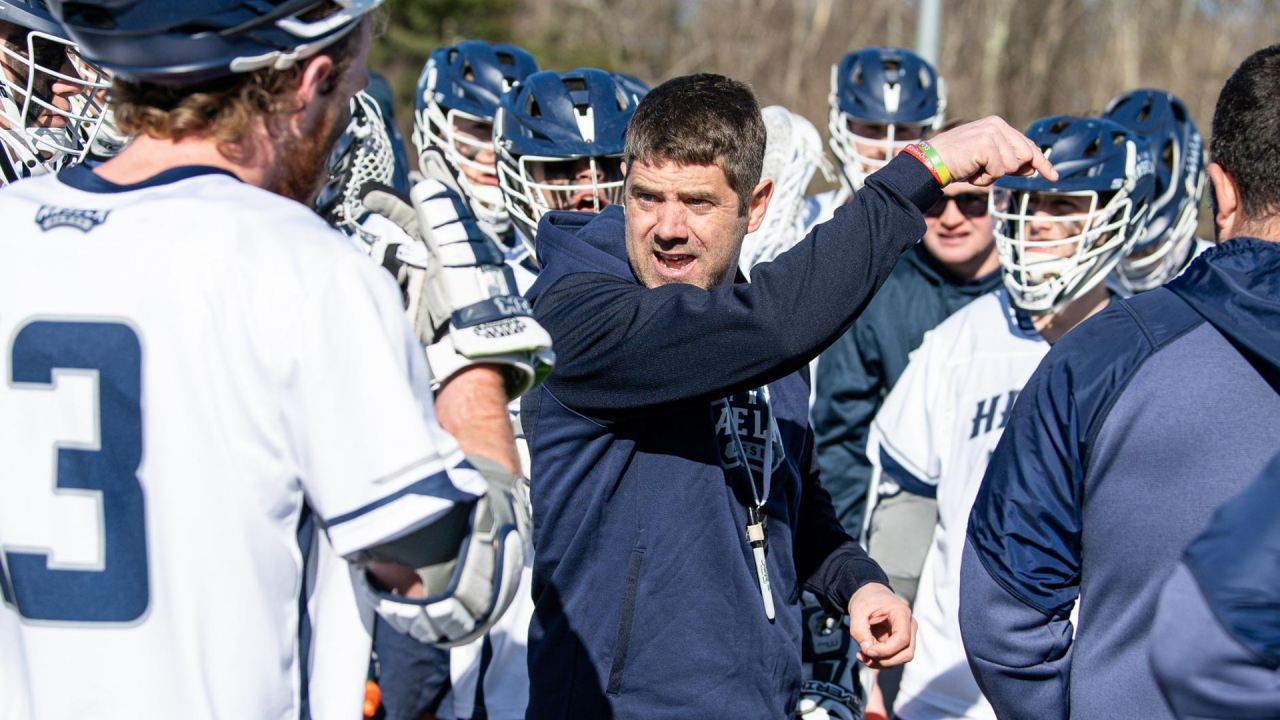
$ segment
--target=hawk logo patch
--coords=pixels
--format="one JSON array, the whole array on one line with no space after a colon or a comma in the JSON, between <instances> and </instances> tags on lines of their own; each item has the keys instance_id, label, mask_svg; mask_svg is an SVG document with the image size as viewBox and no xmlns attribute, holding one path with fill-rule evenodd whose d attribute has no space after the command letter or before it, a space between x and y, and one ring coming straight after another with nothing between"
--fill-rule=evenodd
<instances>
[{"instance_id":1,"label":"hawk logo patch","mask_svg":"<svg viewBox=\"0 0 1280 720\"><path fill-rule=\"evenodd\" d=\"M109 214L109 210L71 208L62 208L51 206L42 206L35 217L35 221L44 232L61 227L71 227L87 233L99 225L105 222Z\"/></svg>"}]
</instances>

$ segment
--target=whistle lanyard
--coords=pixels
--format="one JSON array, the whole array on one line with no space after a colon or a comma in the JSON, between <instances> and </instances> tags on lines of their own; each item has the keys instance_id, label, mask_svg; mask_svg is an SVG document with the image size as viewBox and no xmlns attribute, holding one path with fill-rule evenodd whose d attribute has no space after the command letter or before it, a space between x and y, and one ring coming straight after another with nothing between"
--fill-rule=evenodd
<instances>
[{"instance_id":1,"label":"whistle lanyard","mask_svg":"<svg viewBox=\"0 0 1280 720\"><path fill-rule=\"evenodd\" d=\"M775 610L765 555L765 532L762 520L765 504L769 497L773 467L773 442L776 432L776 423L769 402L768 386L751 392L768 415L768 427L765 441L763 471L763 498L759 493L737 426L729 399L724 400L729 417L729 425L739 460L748 477L753 503L747 507L748 520L746 528L746 536L753 553L756 575L767 618L771 621L775 619Z\"/></svg>"}]
</instances>

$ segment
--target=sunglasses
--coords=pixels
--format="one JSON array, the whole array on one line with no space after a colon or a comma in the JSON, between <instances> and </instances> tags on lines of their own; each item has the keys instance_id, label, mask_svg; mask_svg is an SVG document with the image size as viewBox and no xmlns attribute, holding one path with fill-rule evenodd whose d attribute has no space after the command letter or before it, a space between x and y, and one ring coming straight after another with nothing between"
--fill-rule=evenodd
<instances>
[{"instance_id":1,"label":"sunglasses","mask_svg":"<svg viewBox=\"0 0 1280 720\"><path fill-rule=\"evenodd\" d=\"M937 218L943 215L947 208L949 202L955 202L958 210L967 218L976 218L986 216L988 212L988 201L989 195L985 193L964 193L953 196L945 196L923 213L926 217Z\"/></svg>"}]
</instances>

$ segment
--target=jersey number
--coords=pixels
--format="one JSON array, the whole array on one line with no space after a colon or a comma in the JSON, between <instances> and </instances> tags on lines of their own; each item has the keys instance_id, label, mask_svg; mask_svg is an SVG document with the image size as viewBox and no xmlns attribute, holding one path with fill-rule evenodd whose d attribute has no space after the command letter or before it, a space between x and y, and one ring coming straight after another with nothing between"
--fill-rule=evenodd
<instances>
[{"instance_id":1,"label":"jersey number","mask_svg":"<svg viewBox=\"0 0 1280 720\"><path fill-rule=\"evenodd\" d=\"M9 384L17 391L51 390L56 370L97 372L98 447L91 449L56 447L56 495L60 489L95 493L100 497L102 525L98 530L101 561L92 569L60 569L51 567L48 552L5 550L0 568L0 591L23 617L36 621L125 623L139 619L148 610L149 594L144 495L136 473L142 458L141 383L141 346L135 330L121 323L41 320L26 324L13 339Z\"/></svg>"}]
</instances>

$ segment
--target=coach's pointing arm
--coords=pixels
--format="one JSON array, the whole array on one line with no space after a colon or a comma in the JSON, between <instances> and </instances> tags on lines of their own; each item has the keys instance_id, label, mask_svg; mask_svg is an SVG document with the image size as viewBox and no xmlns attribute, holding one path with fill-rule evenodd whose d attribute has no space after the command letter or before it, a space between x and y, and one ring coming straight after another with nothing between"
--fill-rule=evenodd
<instances>
[{"instance_id":1,"label":"coach's pointing arm","mask_svg":"<svg viewBox=\"0 0 1280 720\"><path fill-rule=\"evenodd\" d=\"M758 182L745 212L720 167L634 160L628 170L625 191L627 250L634 278L606 277L580 267L560 269L553 257L532 293L536 316L554 339L559 364L547 384L559 401L580 412L595 416L716 398L772 382L802 367L849 327L888 276L902 252L919 240L925 229L922 212L940 197L940 183L924 163L904 153L869 177L863 190L793 249L754 270L750 284L731 282L742 235L760 225L773 188L769 180ZM953 177L986 186L1005 174L1057 174L1035 144L997 117L989 117L938 135L930 142ZM730 277L698 280L696 271L731 255ZM540 256L545 256L544 243L563 242L564 232L544 219L538 238Z\"/></svg>"}]
</instances>

